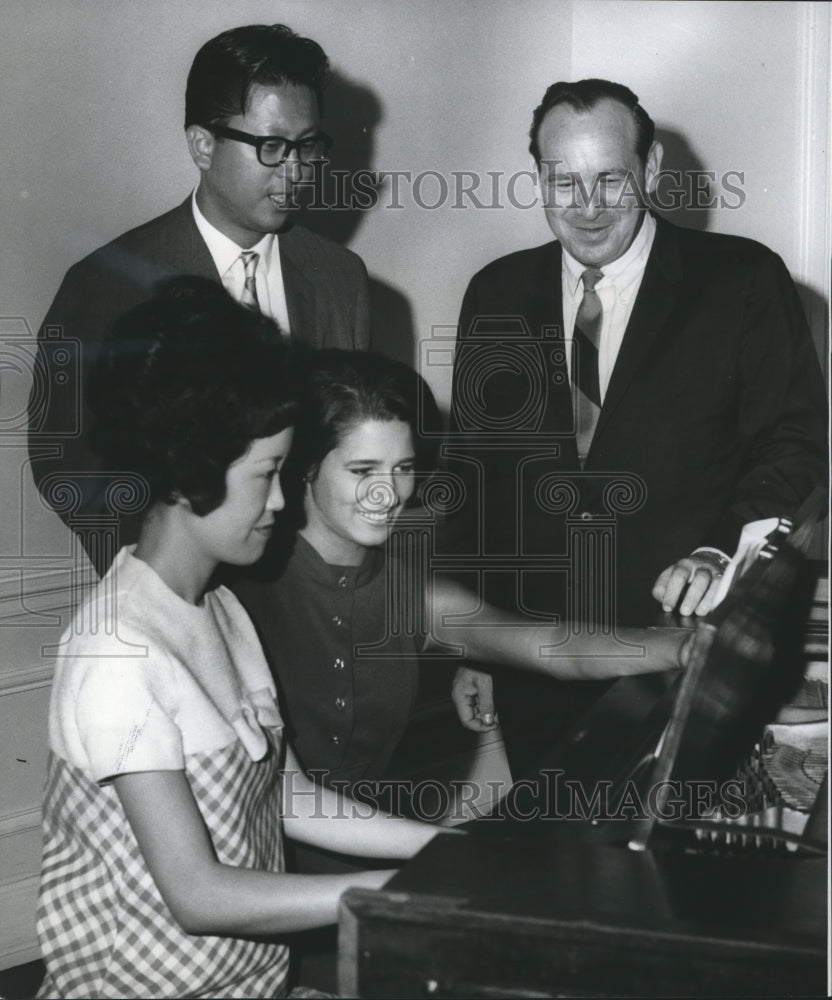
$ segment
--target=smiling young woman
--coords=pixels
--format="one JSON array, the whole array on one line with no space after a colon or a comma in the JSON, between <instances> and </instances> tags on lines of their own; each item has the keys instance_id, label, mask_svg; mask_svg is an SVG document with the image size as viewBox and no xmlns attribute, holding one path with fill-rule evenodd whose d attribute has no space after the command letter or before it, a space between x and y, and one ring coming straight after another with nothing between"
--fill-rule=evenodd
<instances>
[{"instance_id":1,"label":"smiling young woman","mask_svg":"<svg viewBox=\"0 0 832 1000\"><path fill-rule=\"evenodd\" d=\"M411 635L386 636L389 581L398 568L388 560L386 543L402 511L414 501L418 476L432 470L442 422L427 384L410 367L372 353L329 350L313 355L300 400L293 448L283 476L287 497L286 525L295 531L286 552L277 553L286 540L277 537L257 574L268 581L238 581L234 587L258 627L281 690L286 717L301 763L321 784L350 787L358 780L383 778L392 754L404 731L417 693L419 638ZM361 655L359 647L377 644L387 638L383 657Z\"/></svg>"}]
</instances>

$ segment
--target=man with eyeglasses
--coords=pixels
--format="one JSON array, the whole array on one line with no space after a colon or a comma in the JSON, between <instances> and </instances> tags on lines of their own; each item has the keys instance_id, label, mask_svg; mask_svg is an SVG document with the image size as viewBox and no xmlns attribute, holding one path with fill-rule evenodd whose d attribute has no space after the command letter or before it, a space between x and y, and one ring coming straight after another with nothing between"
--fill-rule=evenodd
<instances>
[{"instance_id":1,"label":"man with eyeglasses","mask_svg":"<svg viewBox=\"0 0 832 1000\"><path fill-rule=\"evenodd\" d=\"M83 388L103 334L117 317L148 297L159 281L180 274L200 275L222 283L234 298L274 319L291 340L313 347L368 348L370 337L366 267L357 255L293 222L302 186L313 181L316 162L326 157L332 141L320 128L322 94L330 64L321 46L279 24L242 26L225 32L207 42L196 55L187 80L185 129L189 152L201 175L197 188L179 207L121 236L73 266L67 274L40 330L35 384L30 401L30 451L34 480L45 497L44 480L53 473L66 474L80 490L80 504L71 511L73 518L106 512L101 476L87 475L98 468L88 444L89 422ZM75 386L71 364L61 371L60 391L51 383L55 346L72 338L80 342L80 379ZM103 572L113 556L90 544L87 550L98 571ZM131 523L122 517L120 543L133 541ZM42 446L53 442L61 447L49 450Z\"/></svg>"}]
</instances>

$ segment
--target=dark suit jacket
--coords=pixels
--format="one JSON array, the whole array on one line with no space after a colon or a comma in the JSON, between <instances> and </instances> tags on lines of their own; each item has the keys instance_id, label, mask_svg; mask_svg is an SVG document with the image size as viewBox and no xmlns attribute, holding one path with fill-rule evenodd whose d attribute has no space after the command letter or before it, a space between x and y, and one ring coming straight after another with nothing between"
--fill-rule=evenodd
<instances>
[{"instance_id":1,"label":"dark suit jacket","mask_svg":"<svg viewBox=\"0 0 832 1000\"><path fill-rule=\"evenodd\" d=\"M486 597L506 608L571 615L580 602L591 617L603 603L618 622L649 626L660 611L650 592L660 571L704 544L734 552L743 523L759 518L792 514L816 485L826 483L826 392L794 284L779 256L748 239L689 231L658 220L656 236L611 379L584 470L580 469L574 435L572 403L562 336L561 247L555 242L495 260L472 278L463 302L455 366L449 467L465 482L466 500L447 524L441 549L469 556L474 570L480 553L512 557L516 571L491 574L485 585ZM515 778L525 771L562 724L586 704L587 685L554 684L547 679L497 671L497 703ZM579 560L570 591L566 572L530 572L532 554ZM567 538L584 524L594 539ZM615 540L608 545L610 517L614 518Z\"/></svg>"},{"instance_id":2,"label":"dark suit jacket","mask_svg":"<svg viewBox=\"0 0 832 1000\"><path fill-rule=\"evenodd\" d=\"M178 207L118 237L69 268L39 332L32 393L29 404L29 449L35 483L42 492L45 478L57 473L69 475L79 492L63 504L69 493L46 486L46 497L66 522L78 529L78 516L106 514L105 479L94 474L101 468L88 443L92 419L85 400L85 386L104 334L120 315L148 298L159 281L181 274L198 275L220 282L212 257L194 222L190 197ZM297 225L279 236L281 263L293 339L312 347L367 348L370 340L367 277L363 262L356 254ZM106 568L116 552L90 551L101 539L81 537L99 572ZM135 541L137 525L122 517L119 544Z\"/></svg>"},{"instance_id":3,"label":"dark suit jacket","mask_svg":"<svg viewBox=\"0 0 832 1000\"><path fill-rule=\"evenodd\" d=\"M760 244L746 239L684 230L658 219L656 237L604 401L583 474L578 463L565 352L556 332L562 328L561 247L555 242L497 259L473 277L464 298L455 368L451 452L480 512L464 506L451 522L451 542L457 551L477 552L476 527L492 552L563 553L565 513L612 514L616 519L617 617L648 625L657 611L649 591L663 568L705 544L733 553L743 524L756 518L793 514L815 485L826 483L826 395L821 373L794 285L780 258ZM560 472L578 487L579 498L564 509L556 482L549 477ZM602 495L620 472L618 494Z\"/></svg>"}]
</instances>

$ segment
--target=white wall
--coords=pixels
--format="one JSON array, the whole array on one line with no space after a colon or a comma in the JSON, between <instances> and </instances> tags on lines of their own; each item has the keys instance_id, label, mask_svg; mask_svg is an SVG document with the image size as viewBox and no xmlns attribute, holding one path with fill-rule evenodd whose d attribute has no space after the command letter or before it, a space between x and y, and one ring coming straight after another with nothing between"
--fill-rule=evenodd
<instances>
[{"instance_id":1,"label":"white wall","mask_svg":"<svg viewBox=\"0 0 832 1000\"><path fill-rule=\"evenodd\" d=\"M402 186L402 209L387 208L388 197L362 216L319 217L312 223L342 238L364 256L375 282L379 315L392 352L414 358L434 326L454 325L465 284L473 272L494 256L550 238L541 213L505 205L505 179L529 167L526 133L532 109L551 81L600 74L632 86L667 137L671 165L746 172L743 209L688 217L687 223L757 237L779 251L803 285L819 344L826 330L829 289L828 156L829 4L634 2L623 0L320 0L39 0L6 0L0 7L0 59L5 71L0 116L3 164L0 185L5 224L1 246L0 373L0 909L22 914L0 939L0 968L34 955L30 915L37 874L38 810L45 752L45 717L51 661L41 647L54 641L67 611L71 539L57 518L40 507L29 478L20 419L28 391L31 338L68 266L95 246L184 199L195 179L182 136L184 80L199 44L226 27L249 22L281 20L322 42L337 71L325 126L337 137L332 163L385 170L438 171L452 187L443 206L430 210L418 207L407 184ZM453 208L453 176L459 171L502 172L500 209ZM426 371L443 403L448 401L449 369ZM437 189L424 180L423 200L436 201ZM529 181L517 187L518 198L531 196Z\"/></svg>"},{"instance_id":2,"label":"white wall","mask_svg":"<svg viewBox=\"0 0 832 1000\"><path fill-rule=\"evenodd\" d=\"M573 77L599 76L626 82L638 95L661 131L674 136L663 165L714 170L719 178L730 170L743 172L745 201L739 209L727 208L706 212L705 228L758 239L780 254L800 285L818 349L825 362L824 340L828 333L829 269L829 113L830 5L826 3L756 2L651 2L647 0L593 0L573 5ZM701 224L688 216L682 224Z\"/></svg>"}]
</instances>

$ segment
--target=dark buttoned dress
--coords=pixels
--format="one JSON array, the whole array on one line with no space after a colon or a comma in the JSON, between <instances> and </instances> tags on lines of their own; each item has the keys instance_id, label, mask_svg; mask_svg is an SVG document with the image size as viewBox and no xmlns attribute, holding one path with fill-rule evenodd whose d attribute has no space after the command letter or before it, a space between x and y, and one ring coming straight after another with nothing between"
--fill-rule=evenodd
<instances>
[{"instance_id":1,"label":"dark buttoned dress","mask_svg":"<svg viewBox=\"0 0 832 1000\"><path fill-rule=\"evenodd\" d=\"M278 683L280 702L290 741L304 769L322 784L351 789L357 780L384 778L389 761L404 731L417 694L418 680L417 647L421 639L393 627L388 608L397 563L386 559L383 548L369 549L361 566L339 566L327 564L300 535L283 573L276 581L242 581L234 588L256 624Z\"/></svg>"},{"instance_id":2,"label":"dark buttoned dress","mask_svg":"<svg viewBox=\"0 0 832 1000\"><path fill-rule=\"evenodd\" d=\"M392 624L391 604L399 571L396 559L386 557L384 548L369 549L360 567L328 565L302 537L297 536L286 566L276 579L267 569L264 579L240 579L233 588L255 622L277 683L280 707L288 738L305 770L324 785L335 786L359 797L366 815L366 803L375 797L383 810L388 803L384 792L374 797L355 783L385 778L392 755L404 732L417 695L418 679L417 651L423 640ZM293 980L332 994L336 991L336 928L331 927L292 936ZM287 840L288 869L305 874L332 874L388 866L391 862L346 856Z\"/></svg>"}]
</instances>

